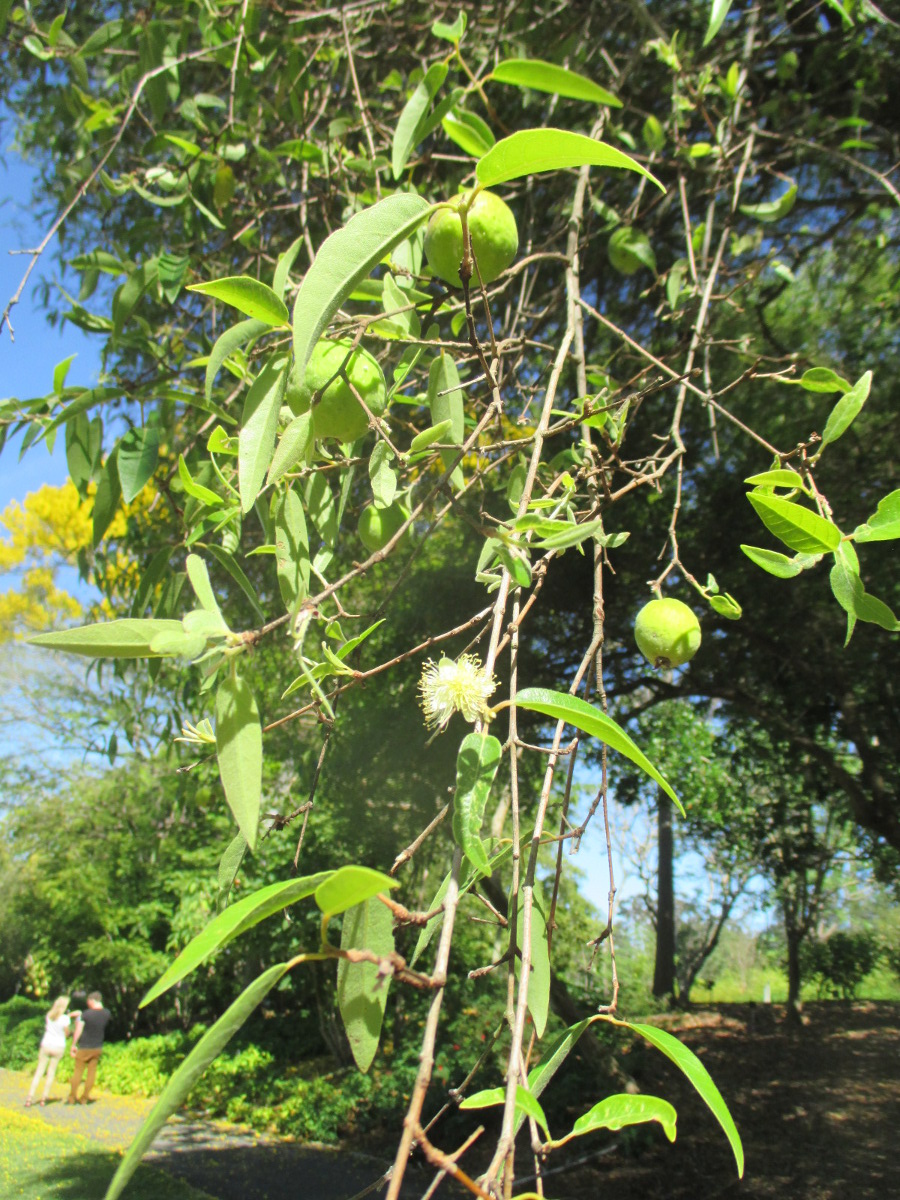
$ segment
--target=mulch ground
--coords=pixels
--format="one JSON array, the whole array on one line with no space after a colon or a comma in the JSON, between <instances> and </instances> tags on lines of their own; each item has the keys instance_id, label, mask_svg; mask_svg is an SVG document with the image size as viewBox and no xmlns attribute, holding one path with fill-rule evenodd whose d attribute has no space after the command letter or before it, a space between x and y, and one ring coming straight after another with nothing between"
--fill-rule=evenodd
<instances>
[{"instance_id":1,"label":"mulch ground","mask_svg":"<svg viewBox=\"0 0 900 1200\"><path fill-rule=\"evenodd\" d=\"M548 1200L811 1200L889 1200L900 1195L900 1004L837 1002L807 1005L803 1028L788 1028L778 1007L722 1006L660 1020L701 1058L726 1099L742 1137L746 1158L745 1179L738 1180L729 1146L711 1114L674 1066L650 1047L638 1046L621 1063L645 1092L667 1098L678 1111L678 1138L672 1146L654 1128L616 1135L597 1133L575 1142L568 1160L550 1158L544 1189ZM222 1200L347 1200L375 1182L389 1161L391 1146L375 1156L302 1146L218 1124L173 1117L146 1159ZM97 1093L97 1102L87 1107L66 1107L60 1102L28 1110L29 1117L76 1131L107 1147L126 1149L152 1102ZM25 1074L0 1070L0 1106L22 1110L29 1077ZM420 1197L427 1187L427 1176L415 1175L403 1196ZM535 1187L523 1179L519 1191Z\"/></svg>"}]
</instances>

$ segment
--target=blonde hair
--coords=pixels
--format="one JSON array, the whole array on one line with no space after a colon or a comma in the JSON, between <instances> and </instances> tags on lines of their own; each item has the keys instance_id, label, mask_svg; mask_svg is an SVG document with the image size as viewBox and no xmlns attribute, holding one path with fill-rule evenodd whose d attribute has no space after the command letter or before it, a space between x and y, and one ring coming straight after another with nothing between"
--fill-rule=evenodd
<instances>
[{"instance_id":1,"label":"blonde hair","mask_svg":"<svg viewBox=\"0 0 900 1200\"><path fill-rule=\"evenodd\" d=\"M57 998L50 1010L48 1016L50 1020L55 1020L61 1016L66 1010L69 1003L70 997L63 994Z\"/></svg>"}]
</instances>

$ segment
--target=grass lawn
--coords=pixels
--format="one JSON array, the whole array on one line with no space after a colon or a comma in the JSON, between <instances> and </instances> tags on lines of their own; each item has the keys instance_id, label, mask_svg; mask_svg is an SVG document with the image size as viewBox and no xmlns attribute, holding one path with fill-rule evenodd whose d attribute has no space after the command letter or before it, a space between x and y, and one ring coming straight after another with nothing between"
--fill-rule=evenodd
<instances>
[{"instance_id":1,"label":"grass lawn","mask_svg":"<svg viewBox=\"0 0 900 1200\"><path fill-rule=\"evenodd\" d=\"M100 1150L80 1135L51 1128L38 1119L0 1109L0 1196L9 1200L101 1200L122 1155L115 1152ZM211 1200L207 1194L149 1166L142 1166L128 1185L127 1200Z\"/></svg>"}]
</instances>

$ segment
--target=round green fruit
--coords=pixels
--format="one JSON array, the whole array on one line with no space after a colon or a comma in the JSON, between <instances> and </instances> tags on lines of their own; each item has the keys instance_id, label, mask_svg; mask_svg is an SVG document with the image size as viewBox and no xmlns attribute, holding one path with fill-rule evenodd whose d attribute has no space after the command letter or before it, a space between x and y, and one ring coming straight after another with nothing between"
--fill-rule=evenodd
<instances>
[{"instance_id":1,"label":"round green fruit","mask_svg":"<svg viewBox=\"0 0 900 1200\"><path fill-rule=\"evenodd\" d=\"M466 204L468 226L474 255L484 284L491 283L514 262L518 247L518 231L512 211L500 197L489 191L480 191L469 204L464 197L459 197L454 208L441 208L434 213L428 222L424 244L425 254L434 274L453 286L461 286L459 268L463 258L463 238L461 218L457 210L460 204ZM472 282L477 285L478 277L473 268Z\"/></svg>"},{"instance_id":2,"label":"round green fruit","mask_svg":"<svg viewBox=\"0 0 900 1200\"><path fill-rule=\"evenodd\" d=\"M333 438L343 443L354 442L366 433L370 419L345 380L338 376L325 390L313 408L313 435L319 439ZM295 417L309 411L313 398L342 367L353 345L349 340L332 341L322 340L315 347L307 365L301 387L289 382L285 399ZM373 415L381 416L386 406L386 386L383 372L374 357L366 349L358 348L347 363L345 373Z\"/></svg>"},{"instance_id":3,"label":"round green fruit","mask_svg":"<svg viewBox=\"0 0 900 1200\"><path fill-rule=\"evenodd\" d=\"M395 503L386 508L380 508L370 505L363 509L358 522L358 535L366 548L371 554L382 549L409 517L409 510L399 503ZM401 547L405 545L409 537L409 530L399 543Z\"/></svg>"},{"instance_id":4,"label":"round green fruit","mask_svg":"<svg viewBox=\"0 0 900 1200\"><path fill-rule=\"evenodd\" d=\"M642 654L655 668L670 669L688 662L695 654L701 643L701 632L699 622L693 611L684 603L674 598L653 599L640 610L635 625L635 639Z\"/></svg>"}]
</instances>

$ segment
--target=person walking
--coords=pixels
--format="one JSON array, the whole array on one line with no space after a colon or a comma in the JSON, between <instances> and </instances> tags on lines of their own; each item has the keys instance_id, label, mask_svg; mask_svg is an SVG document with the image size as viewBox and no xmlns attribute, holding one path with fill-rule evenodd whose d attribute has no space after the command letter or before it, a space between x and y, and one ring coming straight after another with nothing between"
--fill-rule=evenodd
<instances>
[{"instance_id":1,"label":"person walking","mask_svg":"<svg viewBox=\"0 0 900 1200\"><path fill-rule=\"evenodd\" d=\"M102 1051L106 1026L111 1018L111 1013L103 1005L100 992L92 992L87 997L86 1007L76 1022L71 1053L75 1060L69 1094L65 1104L84 1103L89 1101ZM84 1092L78 1097L78 1089L86 1069Z\"/></svg>"},{"instance_id":2,"label":"person walking","mask_svg":"<svg viewBox=\"0 0 900 1200\"><path fill-rule=\"evenodd\" d=\"M79 1013L68 1014L67 1010L70 998L64 995L58 997L45 1017L45 1030L40 1044L37 1068L31 1083L25 1107L31 1107L41 1079L46 1070L46 1077L40 1106L44 1107L49 1095L59 1063L66 1047L66 1036L71 1023L71 1016L80 1017Z\"/></svg>"}]
</instances>

